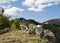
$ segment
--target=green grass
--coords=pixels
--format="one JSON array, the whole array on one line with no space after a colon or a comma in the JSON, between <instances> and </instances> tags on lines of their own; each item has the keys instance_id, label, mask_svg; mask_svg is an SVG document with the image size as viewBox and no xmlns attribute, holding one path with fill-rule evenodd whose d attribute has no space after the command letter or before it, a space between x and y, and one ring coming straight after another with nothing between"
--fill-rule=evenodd
<instances>
[{"instance_id":1,"label":"green grass","mask_svg":"<svg viewBox=\"0 0 60 43\"><path fill-rule=\"evenodd\" d=\"M24 32L21 30L13 30L4 34L0 35L0 43L39 43L43 40L44 41L46 40L41 39L40 36L36 36L35 34L31 34L29 35Z\"/></svg>"}]
</instances>

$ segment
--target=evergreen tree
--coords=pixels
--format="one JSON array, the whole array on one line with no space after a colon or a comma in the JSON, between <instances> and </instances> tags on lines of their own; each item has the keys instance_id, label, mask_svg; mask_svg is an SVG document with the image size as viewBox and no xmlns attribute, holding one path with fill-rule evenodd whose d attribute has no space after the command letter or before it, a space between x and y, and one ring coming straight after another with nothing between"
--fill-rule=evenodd
<instances>
[{"instance_id":1,"label":"evergreen tree","mask_svg":"<svg viewBox=\"0 0 60 43\"><path fill-rule=\"evenodd\" d=\"M3 29L10 26L9 23L9 18L7 16L3 15L4 11L2 8L2 14L0 14L0 29Z\"/></svg>"}]
</instances>

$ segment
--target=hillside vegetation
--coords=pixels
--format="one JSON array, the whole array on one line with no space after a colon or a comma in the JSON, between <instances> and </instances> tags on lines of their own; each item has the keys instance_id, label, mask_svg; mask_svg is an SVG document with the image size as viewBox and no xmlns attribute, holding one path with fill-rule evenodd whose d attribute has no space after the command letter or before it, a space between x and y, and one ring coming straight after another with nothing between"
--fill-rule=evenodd
<instances>
[{"instance_id":1,"label":"hillside vegetation","mask_svg":"<svg viewBox=\"0 0 60 43\"><path fill-rule=\"evenodd\" d=\"M35 34L29 35L20 30L15 30L11 31L7 33L0 35L0 43L45 43L47 41L45 40L40 38L40 36L36 36Z\"/></svg>"},{"instance_id":2,"label":"hillside vegetation","mask_svg":"<svg viewBox=\"0 0 60 43\"><path fill-rule=\"evenodd\" d=\"M36 34L34 28L33 30L33 26L39 25L43 26L42 27L41 26L42 30L46 30L47 29L51 31L55 34L56 39L59 41L60 39L60 19L58 20L54 20L48 21L47 20L48 24L44 24L47 22L41 23L39 23L31 19L27 20L23 18L15 18L14 20L10 20L10 17L9 16L5 16L3 13L5 12L2 10L2 14L0 14L0 43L52 43L54 42L49 41L51 42L48 42L45 38L44 40L44 36L43 39L41 36L37 35ZM22 24L26 26L24 27L28 27L28 30L30 30L30 33L28 34L22 30L20 25L22 25Z\"/></svg>"},{"instance_id":3,"label":"hillside vegetation","mask_svg":"<svg viewBox=\"0 0 60 43\"><path fill-rule=\"evenodd\" d=\"M56 19L49 20L43 23L44 25L44 28L47 29L51 30L56 36L57 40L58 38L60 42L60 18ZM48 22L48 24L44 24L46 23Z\"/></svg>"}]
</instances>

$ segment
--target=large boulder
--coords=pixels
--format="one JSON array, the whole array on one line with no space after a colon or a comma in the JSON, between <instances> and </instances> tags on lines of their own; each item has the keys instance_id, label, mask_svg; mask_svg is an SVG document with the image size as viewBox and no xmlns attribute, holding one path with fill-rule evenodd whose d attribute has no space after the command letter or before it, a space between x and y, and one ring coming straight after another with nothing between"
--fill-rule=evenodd
<instances>
[{"instance_id":1,"label":"large boulder","mask_svg":"<svg viewBox=\"0 0 60 43\"><path fill-rule=\"evenodd\" d=\"M42 31L42 29L41 25L37 25L36 27L35 25L36 35L40 35Z\"/></svg>"},{"instance_id":2,"label":"large boulder","mask_svg":"<svg viewBox=\"0 0 60 43\"><path fill-rule=\"evenodd\" d=\"M24 31L24 30L28 29L26 28L28 27L22 24L20 25L20 29Z\"/></svg>"},{"instance_id":3,"label":"large boulder","mask_svg":"<svg viewBox=\"0 0 60 43\"><path fill-rule=\"evenodd\" d=\"M55 37L55 34L50 30L46 29L45 31L44 29L44 35L47 36L47 35L50 36Z\"/></svg>"},{"instance_id":4,"label":"large boulder","mask_svg":"<svg viewBox=\"0 0 60 43\"><path fill-rule=\"evenodd\" d=\"M30 29L26 28L25 33L28 34L30 33Z\"/></svg>"},{"instance_id":5,"label":"large boulder","mask_svg":"<svg viewBox=\"0 0 60 43\"><path fill-rule=\"evenodd\" d=\"M56 40L55 34L51 31L47 29L48 30L44 30L44 39L48 40L48 42L53 43L55 43L57 39Z\"/></svg>"},{"instance_id":6,"label":"large boulder","mask_svg":"<svg viewBox=\"0 0 60 43\"><path fill-rule=\"evenodd\" d=\"M30 34L36 34L35 29L27 29L26 28L25 33Z\"/></svg>"}]
</instances>

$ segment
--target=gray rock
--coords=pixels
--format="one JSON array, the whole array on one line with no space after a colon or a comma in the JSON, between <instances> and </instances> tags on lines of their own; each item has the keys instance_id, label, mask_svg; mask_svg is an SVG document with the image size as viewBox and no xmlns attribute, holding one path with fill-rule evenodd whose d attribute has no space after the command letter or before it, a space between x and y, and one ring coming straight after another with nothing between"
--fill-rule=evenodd
<instances>
[{"instance_id":1,"label":"gray rock","mask_svg":"<svg viewBox=\"0 0 60 43\"><path fill-rule=\"evenodd\" d=\"M41 25L37 25L36 27L35 25L36 35L40 35L42 31L42 29Z\"/></svg>"},{"instance_id":2,"label":"gray rock","mask_svg":"<svg viewBox=\"0 0 60 43\"><path fill-rule=\"evenodd\" d=\"M29 34L30 30L31 29L26 29L25 32L27 34Z\"/></svg>"},{"instance_id":3,"label":"gray rock","mask_svg":"<svg viewBox=\"0 0 60 43\"><path fill-rule=\"evenodd\" d=\"M56 39L55 34L51 31L47 29L48 30L44 30L44 37L47 41L48 40L49 43L55 43Z\"/></svg>"},{"instance_id":4,"label":"gray rock","mask_svg":"<svg viewBox=\"0 0 60 43\"><path fill-rule=\"evenodd\" d=\"M50 36L55 37L55 34L51 31L47 29L48 30L44 30L44 36Z\"/></svg>"},{"instance_id":5,"label":"gray rock","mask_svg":"<svg viewBox=\"0 0 60 43\"><path fill-rule=\"evenodd\" d=\"M26 28L28 27L22 24L20 25L20 29L24 31L24 30L28 29Z\"/></svg>"}]
</instances>

